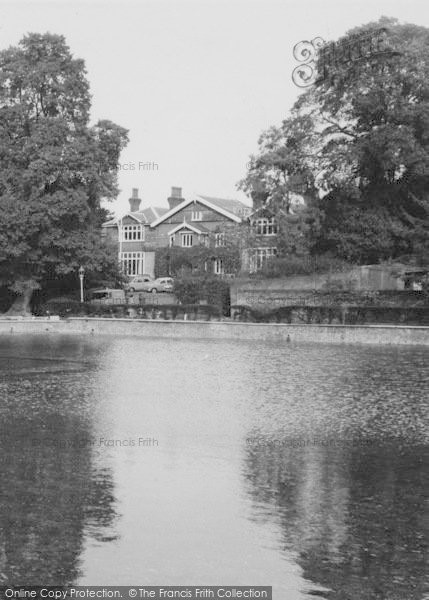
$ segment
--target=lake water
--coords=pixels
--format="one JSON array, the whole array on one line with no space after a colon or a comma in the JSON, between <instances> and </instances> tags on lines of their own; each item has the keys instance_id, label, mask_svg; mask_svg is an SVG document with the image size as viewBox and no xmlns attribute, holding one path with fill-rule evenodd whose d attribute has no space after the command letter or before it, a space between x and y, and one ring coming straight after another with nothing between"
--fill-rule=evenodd
<instances>
[{"instance_id":1,"label":"lake water","mask_svg":"<svg viewBox=\"0 0 429 600\"><path fill-rule=\"evenodd\" d=\"M315 596L332 600L420 600L425 597L427 564L428 423L429 349L279 344L227 341L63 337L9 336L0 340L0 482L0 582L18 585L273 585L275 600L304 600Z\"/></svg>"}]
</instances>

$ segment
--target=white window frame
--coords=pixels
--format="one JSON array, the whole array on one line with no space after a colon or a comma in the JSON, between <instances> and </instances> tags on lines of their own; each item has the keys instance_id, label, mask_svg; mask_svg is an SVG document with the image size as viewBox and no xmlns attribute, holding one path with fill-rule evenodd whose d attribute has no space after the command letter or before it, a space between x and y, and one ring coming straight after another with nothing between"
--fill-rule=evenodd
<instances>
[{"instance_id":1,"label":"white window frame","mask_svg":"<svg viewBox=\"0 0 429 600\"><path fill-rule=\"evenodd\" d=\"M196 211L192 211L191 220L194 221L202 221L202 211L198 211L200 210Z\"/></svg>"},{"instance_id":2,"label":"white window frame","mask_svg":"<svg viewBox=\"0 0 429 600\"><path fill-rule=\"evenodd\" d=\"M193 239L194 235L195 234L186 232L181 234L181 246L184 247L193 247Z\"/></svg>"},{"instance_id":3,"label":"white window frame","mask_svg":"<svg viewBox=\"0 0 429 600\"><path fill-rule=\"evenodd\" d=\"M144 273L144 252L122 252L120 256L120 265L122 270L124 274L133 276L140 275Z\"/></svg>"},{"instance_id":4,"label":"white window frame","mask_svg":"<svg viewBox=\"0 0 429 600\"><path fill-rule=\"evenodd\" d=\"M226 233L220 232L219 233L215 233L215 247L223 247L226 245L225 234Z\"/></svg>"},{"instance_id":5,"label":"white window frame","mask_svg":"<svg viewBox=\"0 0 429 600\"><path fill-rule=\"evenodd\" d=\"M263 218L255 219L252 223L256 230L256 235L271 236L277 235L278 231L278 226L275 217L269 218Z\"/></svg>"},{"instance_id":6,"label":"white window frame","mask_svg":"<svg viewBox=\"0 0 429 600\"><path fill-rule=\"evenodd\" d=\"M213 263L213 270L214 274L218 275L222 275L225 273L224 266L224 262L222 258L215 258L214 262Z\"/></svg>"},{"instance_id":7,"label":"white window frame","mask_svg":"<svg viewBox=\"0 0 429 600\"><path fill-rule=\"evenodd\" d=\"M131 241L144 241L144 227L141 225L134 225L128 224L126 225L122 225L121 230L121 237L122 241L130 242Z\"/></svg>"},{"instance_id":8,"label":"white window frame","mask_svg":"<svg viewBox=\"0 0 429 600\"><path fill-rule=\"evenodd\" d=\"M260 247L253 249L252 254L250 258L250 271L255 272L261 269L267 261L269 259L277 255L277 247Z\"/></svg>"}]
</instances>

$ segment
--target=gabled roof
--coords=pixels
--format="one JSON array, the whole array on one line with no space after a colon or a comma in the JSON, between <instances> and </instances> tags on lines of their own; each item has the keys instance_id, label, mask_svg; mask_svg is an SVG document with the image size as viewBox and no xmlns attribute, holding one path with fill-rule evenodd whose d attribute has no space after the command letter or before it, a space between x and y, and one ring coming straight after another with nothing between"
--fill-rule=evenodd
<instances>
[{"instance_id":1,"label":"gabled roof","mask_svg":"<svg viewBox=\"0 0 429 600\"><path fill-rule=\"evenodd\" d=\"M119 219L117 220L120 222L127 217L128 217L132 218L141 223L148 223L148 221L144 211L139 211L137 212L130 212L124 215Z\"/></svg>"},{"instance_id":2,"label":"gabled roof","mask_svg":"<svg viewBox=\"0 0 429 600\"><path fill-rule=\"evenodd\" d=\"M142 211L138 212L130 212L126 214L121 217L117 217L113 219L102 224L102 227L116 227L127 217L134 219L137 223L149 224L145 216Z\"/></svg>"},{"instance_id":3,"label":"gabled roof","mask_svg":"<svg viewBox=\"0 0 429 600\"><path fill-rule=\"evenodd\" d=\"M112 219L103 223L102 226L103 227L112 227L117 225L117 218L113 218L115 219Z\"/></svg>"},{"instance_id":4,"label":"gabled roof","mask_svg":"<svg viewBox=\"0 0 429 600\"><path fill-rule=\"evenodd\" d=\"M198 234L208 234L209 230L203 226L199 224L198 226L191 224L190 224L185 221L184 222L179 224L170 231L169 230L168 235L172 235L181 230L182 229L187 229L192 231Z\"/></svg>"},{"instance_id":5,"label":"gabled roof","mask_svg":"<svg viewBox=\"0 0 429 600\"><path fill-rule=\"evenodd\" d=\"M162 215L162 216L151 223L151 227L155 227L181 210L193 203L199 203L224 216L235 222L240 223L242 219L236 214L239 209L242 210L247 208L246 205L237 200L212 198L205 196L198 195L195 197L184 201L179 204Z\"/></svg>"},{"instance_id":6,"label":"gabled roof","mask_svg":"<svg viewBox=\"0 0 429 600\"><path fill-rule=\"evenodd\" d=\"M149 207L140 212L143 212L146 218L148 223L150 224L155 220L159 218L165 214L169 210L168 208L160 207Z\"/></svg>"},{"instance_id":7,"label":"gabled roof","mask_svg":"<svg viewBox=\"0 0 429 600\"><path fill-rule=\"evenodd\" d=\"M234 214L238 216L245 216L250 213L252 209L251 207L236 199L225 199L200 195L198 197L203 199L220 208Z\"/></svg>"},{"instance_id":8,"label":"gabled roof","mask_svg":"<svg viewBox=\"0 0 429 600\"><path fill-rule=\"evenodd\" d=\"M159 218L169 210L167 208L157 207L149 207L139 211L126 213L123 217L119 217L103 223L102 227L110 227L117 226L124 218L129 217L142 224L151 224L155 220Z\"/></svg>"},{"instance_id":9,"label":"gabled roof","mask_svg":"<svg viewBox=\"0 0 429 600\"><path fill-rule=\"evenodd\" d=\"M288 216L288 214L284 209L280 208L276 210L275 210L268 204L267 204L258 208L251 212L248 216L250 219L254 217L260 213L262 213L261 219L262 218L264 218L264 214L266 215L268 214L273 217L275 217L280 214L282 214L286 216Z\"/></svg>"}]
</instances>

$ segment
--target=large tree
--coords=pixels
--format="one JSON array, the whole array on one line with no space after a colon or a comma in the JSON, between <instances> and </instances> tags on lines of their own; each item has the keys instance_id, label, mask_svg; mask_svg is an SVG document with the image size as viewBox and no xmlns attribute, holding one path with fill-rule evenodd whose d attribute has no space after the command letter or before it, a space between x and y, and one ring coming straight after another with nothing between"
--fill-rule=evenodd
<instances>
[{"instance_id":1,"label":"large tree","mask_svg":"<svg viewBox=\"0 0 429 600\"><path fill-rule=\"evenodd\" d=\"M116 258L100 238L100 226L106 215L99 202L117 197L117 168L120 152L127 142L127 130L105 119L93 126L89 125L91 101L84 62L73 57L63 36L48 34L29 34L16 46L0 52L0 278L19 297L14 310L28 312L32 291L49 281L68 275L83 265L87 272L114 272Z\"/></svg>"},{"instance_id":2,"label":"large tree","mask_svg":"<svg viewBox=\"0 0 429 600\"><path fill-rule=\"evenodd\" d=\"M254 157L251 169L242 185L251 194L266 192L266 202L286 194L281 177L290 185L291 177L299 172L307 186L306 204L318 210L320 225L311 240L311 250L315 253L329 252L351 261L362 263L406 256L422 257L429 249L429 29L422 27L398 24L396 20L383 18L378 22L356 28L332 45L326 47L318 62L319 82L299 97L290 117L268 135L275 142L271 153L267 151L267 134L261 138L259 155ZM371 47L367 44L371 37L379 41ZM383 27L385 33L377 33Z\"/></svg>"}]
</instances>

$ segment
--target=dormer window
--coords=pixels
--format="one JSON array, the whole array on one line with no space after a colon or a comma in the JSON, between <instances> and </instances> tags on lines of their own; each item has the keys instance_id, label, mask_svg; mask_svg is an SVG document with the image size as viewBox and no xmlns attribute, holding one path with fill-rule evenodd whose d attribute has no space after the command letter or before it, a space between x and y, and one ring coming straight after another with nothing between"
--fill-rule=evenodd
<instances>
[{"instance_id":1,"label":"dormer window","mask_svg":"<svg viewBox=\"0 0 429 600\"><path fill-rule=\"evenodd\" d=\"M278 231L277 220L273 217L270 218L264 218L256 219L252 221L252 225L255 227L255 231L257 235L262 235L267 236L276 235Z\"/></svg>"},{"instance_id":2,"label":"dormer window","mask_svg":"<svg viewBox=\"0 0 429 600\"><path fill-rule=\"evenodd\" d=\"M192 211L191 221L202 221L202 212L200 211Z\"/></svg>"}]
</instances>

